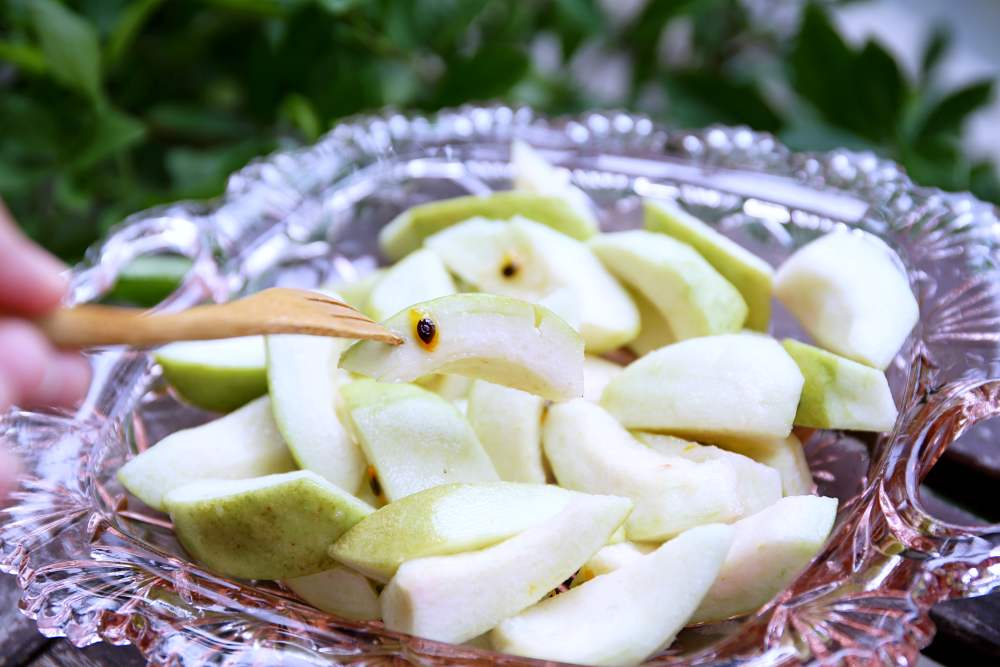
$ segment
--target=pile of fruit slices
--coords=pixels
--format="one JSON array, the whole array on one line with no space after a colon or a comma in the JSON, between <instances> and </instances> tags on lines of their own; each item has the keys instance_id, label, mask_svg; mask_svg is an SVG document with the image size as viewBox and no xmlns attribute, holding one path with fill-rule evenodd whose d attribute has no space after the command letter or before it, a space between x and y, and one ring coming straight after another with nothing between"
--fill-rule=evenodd
<instances>
[{"instance_id":1,"label":"pile of fruit slices","mask_svg":"<svg viewBox=\"0 0 1000 667\"><path fill-rule=\"evenodd\" d=\"M156 355L167 379L187 401L228 414L202 426L174 433L127 463L118 473L123 486L149 506L169 513L177 536L191 556L220 574L249 579L275 579L320 609L351 619L381 619L388 629L448 642L470 642L517 655L590 664L634 665L668 645L683 626L751 613L783 589L822 547L836 518L837 500L813 495L812 478L793 426L882 432L893 428L897 411L884 372L916 322L919 310L897 258L882 243L859 232L832 232L799 249L777 270L674 205L646 202L646 230L600 233L586 197L529 147L514 146L515 191L422 204L385 226L380 241L394 265L334 290L405 338L401 346L303 336L275 336L166 346ZM792 313L819 346L767 336L773 294Z\"/></svg>"}]
</instances>

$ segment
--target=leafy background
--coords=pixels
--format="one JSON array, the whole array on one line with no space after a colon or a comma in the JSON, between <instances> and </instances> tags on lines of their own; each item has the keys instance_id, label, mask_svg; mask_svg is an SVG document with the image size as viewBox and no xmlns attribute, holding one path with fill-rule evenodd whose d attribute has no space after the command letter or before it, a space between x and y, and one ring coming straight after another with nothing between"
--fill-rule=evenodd
<instances>
[{"instance_id":1,"label":"leafy background","mask_svg":"<svg viewBox=\"0 0 1000 667\"><path fill-rule=\"evenodd\" d=\"M0 0L0 193L28 233L67 260L75 260L94 239L130 212L175 199L210 197L222 192L226 175L256 155L284 146L314 140L341 117L386 106L431 110L468 101L500 99L559 114L606 106L640 110L671 126L693 127L715 122L743 124L774 133L795 149L823 150L838 146L872 150L902 162L916 181L952 190L970 190L982 198L1000 203L1000 186L993 163L969 160L960 144L965 119L993 97L993 81L985 80L948 90L937 80L937 67L950 45L946 32L928 34L920 73L909 77L878 42L852 46L839 35L824 4L812 4L782 20L757 15L740 0L652 0L626 21L609 13L598 0L507 2L503 0L79 0Z\"/></svg>"}]
</instances>

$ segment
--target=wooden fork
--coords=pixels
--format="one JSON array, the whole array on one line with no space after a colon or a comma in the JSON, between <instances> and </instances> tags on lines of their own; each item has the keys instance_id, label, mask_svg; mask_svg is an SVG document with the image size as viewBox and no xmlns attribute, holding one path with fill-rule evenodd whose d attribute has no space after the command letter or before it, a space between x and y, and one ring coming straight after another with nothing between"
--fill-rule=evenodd
<instances>
[{"instance_id":1,"label":"wooden fork","mask_svg":"<svg viewBox=\"0 0 1000 667\"><path fill-rule=\"evenodd\" d=\"M397 345L402 343L402 339L345 303L316 292L284 288L272 288L229 303L197 306L177 313L153 314L137 309L88 304L59 310L37 321L41 329L56 346L76 348L109 345L126 345L136 347L154 346L174 341L218 339L260 334L303 334L358 339L370 339Z\"/></svg>"}]
</instances>

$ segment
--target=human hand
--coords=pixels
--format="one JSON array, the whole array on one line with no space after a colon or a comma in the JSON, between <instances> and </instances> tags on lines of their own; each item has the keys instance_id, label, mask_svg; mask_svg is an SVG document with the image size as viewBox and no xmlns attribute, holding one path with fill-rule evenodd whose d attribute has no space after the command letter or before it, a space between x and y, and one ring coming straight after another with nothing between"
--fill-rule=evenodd
<instances>
[{"instance_id":1,"label":"human hand","mask_svg":"<svg viewBox=\"0 0 1000 667\"><path fill-rule=\"evenodd\" d=\"M66 282L60 274L64 267L53 257L27 239L16 227L0 200L0 415L13 405L25 407L69 407L81 399L89 383L90 369L86 361L77 353L55 349L31 323L31 319L44 314L57 307L67 288ZM0 495L4 495L16 472L16 462L4 452L0 452Z\"/></svg>"}]
</instances>

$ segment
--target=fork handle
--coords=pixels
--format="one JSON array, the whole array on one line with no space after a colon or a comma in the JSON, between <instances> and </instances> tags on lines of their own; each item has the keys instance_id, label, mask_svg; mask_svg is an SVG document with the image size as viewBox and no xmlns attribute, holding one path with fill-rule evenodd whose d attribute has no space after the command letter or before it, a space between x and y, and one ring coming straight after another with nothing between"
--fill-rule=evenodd
<instances>
[{"instance_id":1,"label":"fork handle","mask_svg":"<svg viewBox=\"0 0 1000 667\"><path fill-rule=\"evenodd\" d=\"M259 329L239 321L227 321L202 310L210 307L198 307L181 313L152 315L142 309L86 304L70 308L62 308L37 320L36 324L53 344L59 347L76 348L115 345L126 345L134 347L150 347L176 341L217 339L262 333Z\"/></svg>"}]
</instances>

